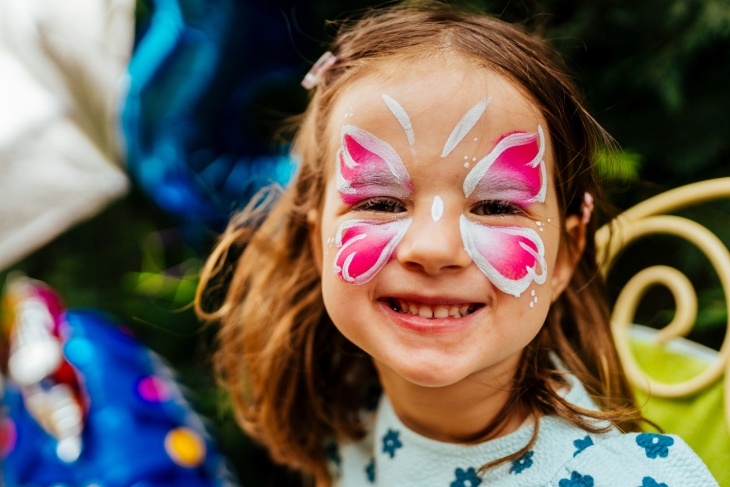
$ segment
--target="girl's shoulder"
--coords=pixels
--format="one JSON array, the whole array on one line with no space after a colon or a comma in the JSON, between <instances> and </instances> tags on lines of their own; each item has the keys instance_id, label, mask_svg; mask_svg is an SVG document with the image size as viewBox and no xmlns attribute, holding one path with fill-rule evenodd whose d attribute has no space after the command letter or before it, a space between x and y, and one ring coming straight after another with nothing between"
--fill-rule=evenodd
<instances>
[{"instance_id":1,"label":"girl's shoulder","mask_svg":"<svg viewBox=\"0 0 730 487\"><path fill-rule=\"evenodd\" d=\"M545 456L552 457L553 466L560 464L551 481L545 486L571 487L627 486L636 487L665 487L677 485L699 487L718 485L703 462L679 436L651 433L621 433L614 428L605 434L591 434L557 417L546 417L537 442ZM571 387L564 399L584 408L596 408L595 404L581 383L570 374Z\"/></svg>"},{"instance_id":2,"label":"girl's shoulder","mask_svg":"<svg viewBox=\"0 0 730 487\"><path fill-rule=\"evenodd\" d=\"M571 459L564 463L547 486L568 487L629 486L636 487L666 487L672 485L700 487L718 485L703 462L679 436L650 433L628 433L616 435L597 437L595 442L592 436L588 435L573 442L576 449Z\"/></svg>"}]
</instances>

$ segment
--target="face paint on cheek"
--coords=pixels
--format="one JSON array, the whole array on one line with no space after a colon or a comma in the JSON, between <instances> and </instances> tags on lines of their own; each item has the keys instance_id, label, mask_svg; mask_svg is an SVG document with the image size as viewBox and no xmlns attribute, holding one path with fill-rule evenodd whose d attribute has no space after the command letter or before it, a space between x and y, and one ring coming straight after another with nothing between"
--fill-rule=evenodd
<instances>
[{"instance_id":1,"label":"face paint on cheek","mask_svg":"<svg viewBox=\"0 0 730 487\"><path fill-rule=\"evenodd\" d=\"M444 205L443 201L439 196L435 196L432 204L431 213L432 218L434 222L438 222L442 218L444 210Z\"/></svg>"},{"instance_id":2,"label":"face paint on cheek","mask_svg":"<svg viewBox=\"0 0 730 487\"><path fill-rule=\"evenodd\" d=\"M533 283L544 284L547 276L547 266L544 256L544 245L537 232L529 228L489 226L471 221L463 215L460 218L460 228L465 249L477 266L500 291L518 297Z\"/></svg>"},{"instance_id":3,"label":"face paint on cheek","mask_svg":"<svg viewBox=\"0 0 730 487\"><path fill-rule=\"evenodd\" d=\"M367 131L351 125L345 125L342 131L342 146L337 155L337 188L344 203L350 205L375 196L389 196L397 198L405 198L411 193L412 183L402 160L391 146Z\"/></svg>"},{"instance_id":4,"label":"face paint on cheek","mask_svg":"<svg viewBox=\"0 0 730 487\"><path fill-rule=\"evenodd\" d=\"M335 258L333 270L342 281L355 284L362 284L367 282L375 276L390 259L393 252L410 226L411 218L383 223L379 221L357 220L348 220L339 226L335 239L335 243L339 250Z\"/></svg>"},{"instance_id":5,"label":"face paint on cheek","mask_svg":"<svg viewBox=\"0 0 730 487\"><path fill-rule=\"evenodd\" d=\"M479 161L469 173L465 179L463 189L465 196L470 197L476 190L478 196L487 199L501 199L513 201L525 205L545 202L547 183L546 167L543 159L545 148L544 132L539 125L537 133L516 132L503 137L486 157Z\"/></svg>"}]
</instances>

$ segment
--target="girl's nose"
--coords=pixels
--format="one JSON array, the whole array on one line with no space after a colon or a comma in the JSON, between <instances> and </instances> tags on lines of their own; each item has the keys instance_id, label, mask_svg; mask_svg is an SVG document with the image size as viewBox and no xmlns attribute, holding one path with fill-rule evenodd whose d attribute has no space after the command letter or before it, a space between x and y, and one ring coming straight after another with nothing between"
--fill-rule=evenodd
<instances>
[{"instance_id":1,"label":"girl's nose","mask_svg":"<svg viewBox=\"0 0 730 487\"><path fill-rule=\"evenodd\" d=\"M459 215L449 215L445 214L437 220L430 213L416 214L409 228L396 250L396 258L404 267L432 275L464 268L471 264L471 260L464 247L459 227Z\"/></svg>"}]
</instances>

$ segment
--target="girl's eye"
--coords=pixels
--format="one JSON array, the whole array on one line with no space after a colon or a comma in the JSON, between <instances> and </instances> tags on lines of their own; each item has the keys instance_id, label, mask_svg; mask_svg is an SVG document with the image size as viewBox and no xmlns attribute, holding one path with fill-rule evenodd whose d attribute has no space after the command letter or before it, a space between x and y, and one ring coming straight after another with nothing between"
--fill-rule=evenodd
<instances>
[{"instance_id":1,"label":"girl's eye","mask_svg":"<svg viewBox=\"0 0 730 487\"><path fill-rule=\"evenodd\" d=\"M512 203L501 201L482 201L472 208L471 212L476 215L480 216L507 215L519 215L523 214L522 208Z\"/></svg>"},{"instance_id":2,"label":"girl's eye","mask_svg":"<svg viewBox=\"0 0 730 487\"><path fill-rule=\"evenodd\" d=\"M387 213L398 213L405 212L406 210L405 206L400 202L396 200L388 198L371 198L355 206L354 211L367 211Z\"/></svg>"}]
</instances>

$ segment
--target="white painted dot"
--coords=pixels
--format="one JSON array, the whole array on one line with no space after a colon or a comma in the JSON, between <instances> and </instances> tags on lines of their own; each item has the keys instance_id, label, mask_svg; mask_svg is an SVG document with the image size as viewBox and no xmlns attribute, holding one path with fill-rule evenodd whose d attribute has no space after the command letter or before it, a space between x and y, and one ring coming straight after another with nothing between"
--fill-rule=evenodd
<instances>
[{"instance_id":1,"label":"white painted dot","mask_svg":"<svg viewBox=\"0 0 730 487\"><path fill-rule=\"evenodd\" d=\"M472 161L476 161L477 159L478 158L474 157L473 156Z\"/></svg>"},{"instance_id":2,"label":"white painted dot","mask_svg":"<svg viewBox=\"0 0 730 487\"><path fill-rule=\"evenodd\" d=\"M536 295L536 291L535 290L531 290L531 296L535 297L534 296Z\"/></svg>"},{"instance_id":3,"label":"white painted dot","mask_svg":"<svg viewBox=\"0 0 730 487\"><path fill-rule=\"evenodd\" d=\"M466 168L469 168L470 164L468 162L464 164L465 169Z\"/></svg>"},{"instance_id":4,"label":"white painted dot","mask_svg":"<svg viewBox=\"0 0 730 487\"><path fill-rule=\"evenodd\" d=\"M534 302L530 302L530 308L534 308Z\"/></svg>"},{"instance_id":5,"label":"white painted dot","mask_svg":"<svg viewBox=\"0 0 730 487\"><path fill-rule=\"evenodd\" d=\"M479 140L478 139L478 137L476 137L472 140L475 141Z\"/></svg>"},{"instance_id":6,"label":"white painted dot","mask_svg":"<svg viewBox=\"0 0 730 487\"><path fill-rule=\"evenodd\" d=\"M444 205L443 201L439 196L435 196L433 202L431 212L434 222L438 222L442 218L444 209Z\"/></svg>"},{"instance_id":7,"label":"white painted dot","mask_svg":"<svg viewBox=\"0 0 730 487\"><path fill-rule=\"evenodd\" d=\"M468 160L468 156L464 156L464 160Z\"/></svg>"}]
</instances>

